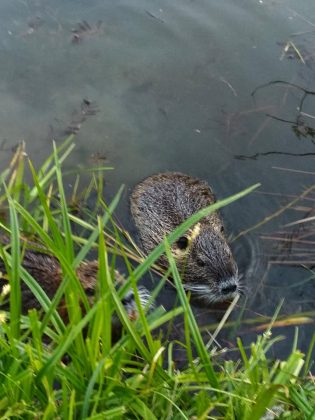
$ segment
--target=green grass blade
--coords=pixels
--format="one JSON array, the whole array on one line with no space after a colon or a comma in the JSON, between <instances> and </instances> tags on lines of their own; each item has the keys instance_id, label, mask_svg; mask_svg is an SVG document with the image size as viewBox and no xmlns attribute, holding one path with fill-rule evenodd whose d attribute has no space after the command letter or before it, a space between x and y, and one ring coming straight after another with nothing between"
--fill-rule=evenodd
<instances>
[{"instance_id":1,"label":"green grass blade","mask_svg":"<svg viewBox=\"0 0 315 420\"><path fill-rule=\"evenodd\" d=\"M192 336L199 356L202 362L202 365L205 371L208 378L210 384L215 388L219 388L219 382L210 360L209 354L204 343L197 324L183 287L176 264L174 258L171 253L169 245L165 240L165 245L166 253L173 276L179 298L184 311L187 315L190 329L191 336Z\"/></svg>"},{"instance_id":2,"label":"green grass blade","mask_svg":"<svg viewBox=\"0 0 315 420\"><path fill-rule=\"evenodd\" d=\"M55 156L51 155L47 160L39 171L40 175L40 186L42 190L51 182L55 175L56 169L54 165L49 171L48 169ZM71 136L57 149L59 152L66 148L66 150L63 155L59 158L59 162L62 164L71 153L75 146L76 145L70 143L72 142L74 136ZM32 203L38 196L38 189L35 185L29 192L29 203ZM71 146L68 147L68 143Z\"/></svg>"},{"instance_id":3,"label":"green grass blade","mask_svg":"<svg viewBox=\"0 0 315 420\"><path fill-rule=\"evenodd\" d=\"M99 235L99 230L94 228L91 224L87 226L93 231L83 247L81 248L74 261L75 268L78 264L80 262L85 258L87 254L90 250L92 245L96 240ZM118 204L120 200L122 192L123 192L123 187L120 187L114 198L105 213L101 221L102 226L105 227L110 219ZM77 219L69 217L73 220L75 221Z\"/></svg>"},{"instance_id":4,"label":"green grass blade","mask_svg":"<svg viewBox=\"0 0 315 420\"><path fill-rule=\"evenodd\" d=\"M89 381L88 385L86 389L85 395L83 400L83 404L81 414L81 418L82 420L86 418L87 418L90 402L92 398L93 391L97 378L100 374L102 369L103 369L105 362L106 364L106 359L102 359L99 363L95 369Z\"/></svg>"},{"instance_id":5,"label":"green grass blade","mask_svg":"<svg viewBox=\"0 0 315 420\"><path fill-rule=\"evenodd\" d=\"M54 154L56 173L58 187L58 191L60 200L61 212L65 244L65 251L67 259L72 263L74 259L74 255L71 226L68 214L68 208L64 191L61 170L61 164L57 154L57 151L55 143L53 143L54 149Z\"/></svg>"},{"instance_id":6,"label":"green grass blade","mask_svg":"<svg viewBox=\"0 0 315 420\"><path fill-rule=\"evenodd\" d=\"M20 328L21 306L21 293L20 272L21 264L20 249L20 245L19 224L15 207L14 203L9 196L10 229L11 227L11 248L12 262L10 272L10 302L11 330L12 336L17 340L20 336Z\"/></svg>"},{"instance_id":7,"label":"green grass blade","mask_svg":"<svg viewBox=\"0 0 315 420\"><path fill-rule=\"evenodd\" d=\"M57 347L47 362L39 372L37 378L39 382L49 371L62 357L73 343L74 339L81 333L83 329L92 318L96 311L100 302L97 302L90 310L81 320L77 325L73 326L68 330L68 334L64 336L64 338Z\"/></svg>"}]
</instances>

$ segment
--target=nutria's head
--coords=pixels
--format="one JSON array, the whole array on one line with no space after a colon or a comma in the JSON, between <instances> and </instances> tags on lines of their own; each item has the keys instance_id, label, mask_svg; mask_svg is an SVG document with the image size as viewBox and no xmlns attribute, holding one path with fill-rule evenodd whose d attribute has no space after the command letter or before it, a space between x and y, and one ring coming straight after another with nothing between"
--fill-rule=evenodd
<instances>
[{"instance_id":1,"label":"nutria's head","mask_svg":"<svg viewBox=\"0 0 315 420\"><path fill-rule=\"evenodd\" d=\"M224 234L222 221L218 212L213 212L203 218L172 245L171 249L181 275L184 287L188 291L195 297L210 303L228 301L235 297L239 291L238 269ZM144 251L147 255L181 224L202 209L215 203L215 196L209 185L205 182L181 173L164 173L150 176L136 186L131 196L131 211L140 236ZM165 267L169 266L167 258L164 254L158 261Z\"/></svg>"},{"instance_id":2,"label":"nutria's head","mask_svg":"<svg viewBox=\"0 0 315 420\"><path fill-rule=\"evenodd\" d=\"M181 274L185 290L190 291L197 298L209 303L227 301L233 299L239 292L239 285L238 268L224 234L222 225L210 226L205 223L199 223L185 235L179 238L172 246L172 252L174 256Z\"/></svg>"}]
</instances>

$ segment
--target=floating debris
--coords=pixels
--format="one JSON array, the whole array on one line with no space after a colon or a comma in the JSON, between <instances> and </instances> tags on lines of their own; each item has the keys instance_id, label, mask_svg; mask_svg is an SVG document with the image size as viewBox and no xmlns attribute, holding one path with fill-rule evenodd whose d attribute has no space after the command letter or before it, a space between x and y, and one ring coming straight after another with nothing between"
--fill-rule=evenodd
<instances>
[{"instance_id":1,"label":"floating debris","mask_svg":"<svg viewBox=\"0 0 315 420\"><path fill-rule=\"evenodd\" d=\"M232 92L235 97L237 97L238 96L236 91L234 87L233 87L231 83L222 77L220 77L220 79L223 83L227 85Z\"/></svg>"},{"instance_id":2,"label":"floating debris","mask_svg":"<svg viewBox=\"0 0 315 420\"><path fill-rule=\"evenodd\" d=\"M106 155L100 152L94 152L96 153L92 153L89 158L89 162L93 164L100 164L105 162L108 161Z\"/></svg>"},{"instance_id":3,"label":"floating debris","mask_svg":"<svg viewBox=\"0 0 315 420\"><path fill-rule=\"evenodd\" d=\"M31 18L27 23L27 27L29 27L23 32L19 35L23 37L31 35L35 32L43 25L44 21L41 17L37 15L37 16ZM12 32L11 33L12 35Z\"/></svg>"},{"instance_id":4,"label":"floating debris","mask_svg":"<svg viewBox=\"0 0 315 420\"><path fill-rule=\"evenodd\" d=\"M283 85L301 92L301 97L299 102L296 108L297 112L296 118L293 120L289 120L270 114L266 114L266 116L272 119L291 125L292 130L300 141L301 138L310 138L311 142L315 145L315 127L311 126L306 120L306 118L315 119L314 115L304 112L304 107L306 100L309 96L315 96L315 91L310 90L296 84L285 81L280 80L276 80L257 87L250 95L254 97L259 90L275 85Z\"/></svg>"},{"instance_id":5,"label":"floating debris","mask_svg":"<svg viewBox=\"0 0 315 420\"><path fill-rule=\"evenodd\" d=\"M279 43L279 45L283 46L283 49L279 60L283 60L284 58L291 59L298 59L304 64L306 64L305 60L303 56L303 52L301 50L299 46L298 48L294 42L290 40L284 44L283 43Z\"/></svg>"},{"instance_id":6,"label":"floating debris","mask_svg":"<svg viewBox=\"0 0 315 420\"><path fill-rule=\"evenodd\" d=\"M89 117L94 116L99 112L99 109L95 102L87 98L83 98L80 105L80 108L73 110L71 119L68 123L63 120L59 118L54 118L56 125L50 123L49 128L48 138L50 139L52 138L57 140L65 137L65 135L78 134L83 124Z\"/></svg>"},{"instance_id":7,"label":"floating debris","mask_svg":"<svg viewBox=\"0 0 315 420\"><path fill-rule=\"evenodd\" d=\"M258 152L254 154L250 155L234 155L234 158L240 160L256 160L261 157L273 155L280 155L291 156L300 157L311 156L315 156L315 153L310 152L308 153L294 153L278 151L270 151L266 152Z\"/></svg>"},{"instance_id":8,"label":"floating debris","mask_svg":"<svg viewBox=\"0 0 315 420\"><path fill-rule=\"evenodd\" d=\"M76 134L80 131L82 124L82 123L86 121L88 117L93 116L95 116L99 111L99 110L96 104L90 100L86 98L84 98L81 103L80 107L80 111L76 111L73 113L73 117L71 121L64 131L65 134L68 135L72 134Z\"/></svg>"},{"instance_id":9,"label":"floating debris","mask_svg":"<svg viewBox=\"0 0 315 420\"><path fill-rule=\"evenodd\" d=\"M94 25L91 26L86 20L80 21L82 22L77 23L76 27L72 29L72 36L71 41L73 44L77 44L81 43L86 36L93 36L102 33L102 29L101 29L103 22L100 20Z\"/></svg>"},{"instance_id":10,"label":"floating debris","mask_svg":"<svg viewBox=\"0 0 315 420\"><path fill-rule=\"evenodd\" d=\"M149 17L158 21L162 23L165 23L165 21L159 17L147 10L145 10L145 12ZM159 11L161 14L162 10L162 9L160 9Z\"/></svg>"}]
</instances>

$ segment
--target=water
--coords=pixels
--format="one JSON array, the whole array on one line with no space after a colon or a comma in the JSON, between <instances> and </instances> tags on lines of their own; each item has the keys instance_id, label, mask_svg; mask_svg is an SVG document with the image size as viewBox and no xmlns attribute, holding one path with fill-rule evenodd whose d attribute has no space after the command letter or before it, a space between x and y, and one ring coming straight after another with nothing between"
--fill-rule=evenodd
<instances>
[{"instance_id":1,"label":"water","mask_svg":"<svg viewBox=\"0 0 315 420\"><path fill-rule=\"evenodd\" d=\"M257 182L262 184L260 192L288 194L299 194L304 187L314 182L314 175L280 171L276 166L312 172L314 165L314 144L311 136L299 137L293 129L303 92L286 84L274 84L260 89L251 95L257 87L273 81L286 81L310 90L315 89L314 71L315 47L315 3L311 0L296 1L206 0L89 1L55 0L2 0L0 7L0 105L1 142L0 169L4 168L10 159L12 146L24 139L31 159L39 163L51 152L51 140L61 141L67 131L78 131L76 138L77 148L67 165L88 165L92 154L104 155L116 171L107 176L106 194L109 200L123 183L127 187L118 214L124 225L132 230L128 210L128 194L136 183L150 174L170 170L177 170L207 180L217 193L218 198L227 196ZM286 298L282 312L287 314L314 310L314 279L299 286L293 286L309 276L308 272L300 268L277 266L269 269L265 253L270 253L270 246L264 247L259 235L274 232L287 222L302 217L303 213L291 211L232 243L248 289L248 303L244 317L254 318L259 314L272 314L282 298ZM228 232L235 235L262 220L288 201L276 195L256 193L233 204L223 210ZM303 105L303 112L314 116L314 95L308 95ZM300 345L305 351L312 327L302 327L300 335ZM84 120L81 107L83 99L91 101L92 114ZM244 337L250 337L250 327L242 326L237 332ZM314 118L304 116L306 123L315 126ZM291 337L293 329L285 328L282 333ZM200 322L209 322L207 315L199 316ZM285 352L289 344L285 342L279 352ZM288 123L269 116L292 122Z\"/></svg>"}]
</instances>

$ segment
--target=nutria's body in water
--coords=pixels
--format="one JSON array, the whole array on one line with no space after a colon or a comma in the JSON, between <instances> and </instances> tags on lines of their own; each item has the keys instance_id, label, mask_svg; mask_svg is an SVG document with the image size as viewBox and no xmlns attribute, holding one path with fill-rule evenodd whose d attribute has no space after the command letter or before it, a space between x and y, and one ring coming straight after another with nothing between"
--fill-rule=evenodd
<instances>
[{"instance_id":1,"label":"nutria's body in water","mask_svg":"<svg viewBox=\"0 0 315 420\"><path fill-rule=\"evenodd\" d=\"M63 274L59 263L56 258L41 251L26 249L23 255L22 267L35 279L50 299L53 299L63 279ZM76 271L77 276L91 304L93 304L97 282L98 268L98 261L85 261L80 263ZM41 306L32 292L22 280L21 283L22 311L25 315L29 309L41 309ZM122 300L123 304L130 319L137 319L138 312L133 293L130 289ZM0 257L0 292L5 284L9 284L6 278L6 266ZM140 286L138 289L140 301L144 308L148 302L150 297L148 290ZM59 307L58 311L65 321L67 321L67 312L63 301ZM122 285L124 279L122 275L116 271L115 274L115 279L117 286ZM0 243L7 245L9 242L8 238L0 235Z\"/></svg>"},{"instance_id":2,"label":"nutria's body in water","mask_svg":"<svg viewBox=\"0 0 315 420\"><path fill-rule=\"evenodd\" d=\"M223 224L218 212L214 212L205 217L172 245L172 253L182 276L184 286L187 291L191 291L192 295L209 303L214 302L222 302L230 300L239 292L238 268L224 234ZM205 182L180 173L163 173L151 176L140 183L136 186L131 196L131 210L144 250L148 255L165 237L193 214L215 202L215 197L209 185ZM164 267L168 265L167 258L163 255L159 261Z\"/></svg>"}]
</instances>

